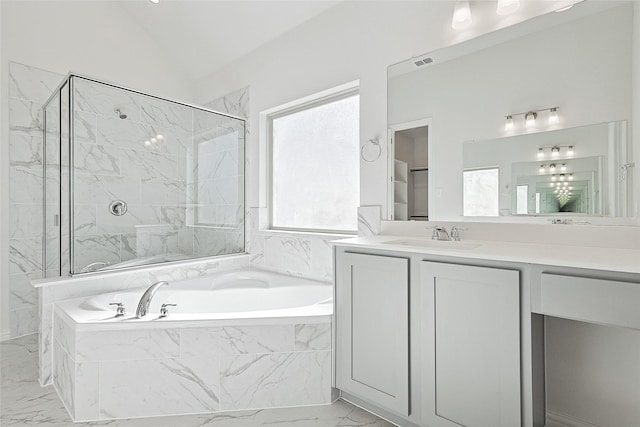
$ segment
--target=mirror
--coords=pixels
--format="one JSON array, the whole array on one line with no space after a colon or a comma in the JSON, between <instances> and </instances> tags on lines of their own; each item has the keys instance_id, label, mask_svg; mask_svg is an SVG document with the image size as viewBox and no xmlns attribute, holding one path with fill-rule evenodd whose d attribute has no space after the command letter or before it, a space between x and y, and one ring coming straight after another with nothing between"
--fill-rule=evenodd
<instances>
[{"instance_id":1,"label":"mirror","mask_svg":"<svg viewBox=\"0 0 640 427\"><path fill-rule=\"evenodd\" d=\"M566 214L602 216L626 216L626 188L627 180L619 179L618 172L626 162L627 123L623 121L501 138L492 140L465 143L463 149L463 216L555 215Z\"/></svg>"},{"instance_id":2,"label":"mirror","mask_svg":"<svg viewBox=\"0 0 640 427\"><path fill-rule=\"evenodd\" d=\"M640 100L632 88L640 87L640 73L633 68L640 60L640 42L635 35L634 18L640 17L640 5L633 2L588 1L580 3L563 13L549 13L491 33L393 65L388 68L388 124L390 141L398 125L420 121L429 121L428 158L428 219L438 221L459 221L468 218L507 221L518 216L518 221L536 221L535 216L562 214L582 218L609 217L606 223L637 223L627 217L639 215L634 188L638 188L638 174L633 172L640 153L637 134L633 127L634 107ZM563 168L574 169L572 194L551 186L549 167ZM556 145L566 152L570 144L566 141L575 141L575 156L551 158L548 150L544 159L537 158L537 148L551 149ZM391 215L395 207L395 185L389 185L389 208L387 218L400 219ZM388 183L394 182L395 160L389 158ZM524 116L533 111L537 119L528 124ZM553 108L557 120L549 120ZM507 116L511 116L512 126L507 126Z\"/></svg>"}]
</instances>

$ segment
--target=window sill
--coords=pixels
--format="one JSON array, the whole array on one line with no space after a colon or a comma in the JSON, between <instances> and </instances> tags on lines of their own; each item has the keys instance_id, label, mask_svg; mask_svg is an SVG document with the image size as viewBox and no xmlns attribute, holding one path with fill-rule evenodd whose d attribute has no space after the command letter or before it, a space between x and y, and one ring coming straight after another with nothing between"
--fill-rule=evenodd
<instances>
[{"instance_id":1,"label":"window sill","mask_svg":"<svg viewBox=\"0 0 640 427\"><path fill-rule=\"evenodd\" d=\"M257 231L263 235L270 235L284 237L309 237L322 238L328 240L333 240L349 238L357 237L357 233L349 234L332 233L328 233L305 231L281 230L265 229L261 229Z\"/></svg>"}]
</instances>

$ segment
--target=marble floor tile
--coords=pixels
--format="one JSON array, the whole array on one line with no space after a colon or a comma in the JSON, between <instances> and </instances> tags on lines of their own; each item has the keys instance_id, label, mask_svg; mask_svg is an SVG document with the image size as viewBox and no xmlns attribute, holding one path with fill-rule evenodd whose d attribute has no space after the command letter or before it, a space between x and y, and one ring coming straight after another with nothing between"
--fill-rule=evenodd
<instances>
[{"instance_id":1,"label":"marble floor tile","mask_svg":"<svg viewBox=\"0 0 640 427\"><path fill-rule=\"evenodd\" d=\"M205 425L219 427L253 427L264 426L297 427L390 427L393 425L361 409L342 401L338 401L330 405L228 412L209 414L174 416L73 423L52 386L41 387L37 381L37 360L28 356L34 337L22 337L0 343L0 425L4 426L85 427L103 426L118 427L199 427Z\"/></svg>"}]
</instances>

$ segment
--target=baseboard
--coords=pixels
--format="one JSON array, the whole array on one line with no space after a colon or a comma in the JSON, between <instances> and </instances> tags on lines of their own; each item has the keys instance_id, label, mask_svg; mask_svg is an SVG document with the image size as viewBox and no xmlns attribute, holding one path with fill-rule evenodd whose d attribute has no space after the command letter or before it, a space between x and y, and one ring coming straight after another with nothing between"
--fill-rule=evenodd
<instances>
[{"instance_id":1,"label":"baseboard","mask_svg":"<svg viewBox=\"0 0 640 427\"><path fill-rule=\"evenodd\" d=\"M349 403L375 415L394 425L402 427L418 427L417 425L403 418L385 410L377 407L362 399L341 391L341 399Z\"/></svg>"},{"instance_id":2,"label":"baseboard","mask_svg":"<svg viewBox=\"0 0 640 427\"><path fill-rule=\"evenodd\" d=\"M559 413L547 410L546 415L546 420L545 427L602 427L595 424L590 423L583 420L577 419L564 414Z\"/></svg>"}]
</instances>

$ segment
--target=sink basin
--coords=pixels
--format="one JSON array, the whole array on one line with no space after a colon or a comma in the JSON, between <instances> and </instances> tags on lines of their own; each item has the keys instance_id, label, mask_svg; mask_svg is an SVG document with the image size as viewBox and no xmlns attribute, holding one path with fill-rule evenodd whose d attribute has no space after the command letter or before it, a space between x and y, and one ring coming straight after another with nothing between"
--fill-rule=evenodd
<instances>
[{"instance_id":1,"label":"sink basin","mask_svg":"<svg viewBox=\"0 0 640 427\"><path fill-rule=\"evenodd\" d=\"M394 240L382 242L380 243L385 244L406 246L421 247L434 248L446 250L469 250L482 246L479 244L455 241L428 240L408 239L406 240L402 239L400 240Z\"/></svg>"}]
</instances>

